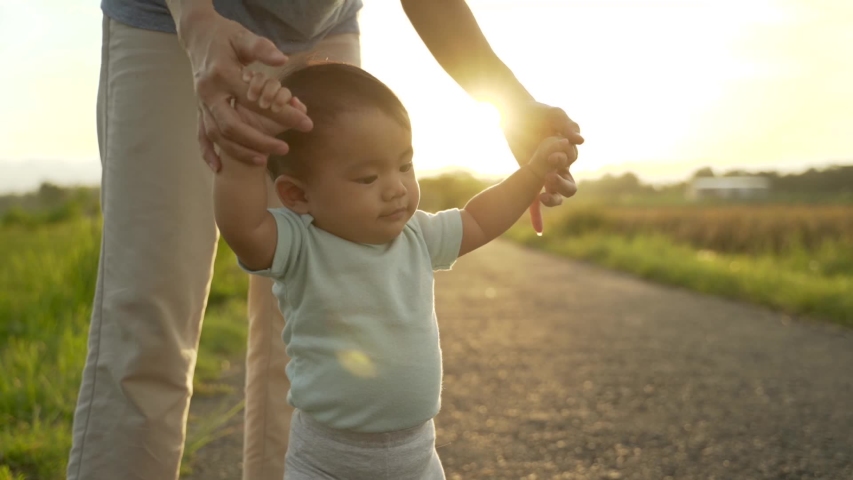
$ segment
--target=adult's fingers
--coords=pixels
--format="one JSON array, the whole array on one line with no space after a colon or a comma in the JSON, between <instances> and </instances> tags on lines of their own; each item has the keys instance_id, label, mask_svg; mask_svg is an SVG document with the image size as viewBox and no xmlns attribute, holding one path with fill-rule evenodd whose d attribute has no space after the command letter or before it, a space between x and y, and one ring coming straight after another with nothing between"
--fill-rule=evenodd
<instances>
[{"instance_id":1,"label":"adult's fingers","mask_svg":"<svg viewBox=\"0 0 853 480\"><path fill-rule=\"evenodd\" d=\"M224 142L236 143L242 147L239 151L250 151L265 157L271 153L286 154L288 150L286 143L247 124L237 113L230 103L224 97L220 100L206 106L208 111L215 121L218 131L208 133L210 138L221 147L225 148ZM239 154L233 149L225 149L237 158L244 161L251 161L245 155ZM291 108L290 111L298 113L295 109Z\"/></svg>"},{"instance_id":2,"label":"adult's fingers","mask_svg":"<svg viewBox=\"0 0 853 480\"><path fill-rule=\"evenodd\" d=\"M207 135L205 129L203 114L201 109L199 106L198 113L198 125L197 138L200 148L202 158L208 165L213 172L218 172L221 168L221 162L219 157L215 150L214 145Z\"/></svg>"},{"instance_id":3,"label":"adult's fingers","mask_svg":"<svg viewBox=\"0 0 853 480\"><path fill-rule=\"evenodd\" d=\"M234 108L242 120L248 125L266 134L273 135L277 135L284 131L290 127L279 124L264 114L270 111L265 111L259 113L242 105L237 103ZM291 102L284 108L295 110L299 108ZM283 155L290 151L288 146L283 150L288 150L278 154Z\"/></svg>"},{"instance_id":4,"label":"adult's fingers","mask_svg":"<svg viewBox=\"0 0 853 480\"><path fill-rule=\"evenodd\" d=\"M222 127L218 122L215 115L205 106L202 106L205 119L205 126L206 138L215 143L224 151L232 157L243 162L255 164L265 164L268 154L263 153L246 147L242 144L231 140L223 134ZM242 127L256 133L261 134L250 126L241 123ZM284 146L284 154L290 149L285 142L279 140Z\"/></svg>"},{"instance_id":5,"label":"adult's fingers","mask_svg":"<svg viewBox=\"0 0 853 480\"><path fill-rule=\"evenodd\" d=\"M571 173L566 169L561 169L556 172L550 174L546 177L545 186L546 193L567 198L574 196L578 190L577 185ZM563 201L561 197L560 202Z\"/></svg>"},{"instance_id":6,"label":"adult's fingers","mask_svg":"<svg viewBox=\"0 0 853 480\"><path fill-rule=\"evenodd\" d=\"M259 98L265 86L267 80L264 76L259 74L254 74L249 83L246 93L246 98L251 102L256 102Z\"/></svg>"},{"instance_id":7,"label":"adult's fingers","mask_svg":"<svg viewBox=\"0 0 853 480\"><path fill-rule=\"evenodd\" d=\"M561 205L563 202L563 197L558 194L554 194L546 192L541 192L538 199L541 204L547 207L555 207Z\"/></svg>"},{"instance_id":8,"label":"adult's fingers","mask_svg":"<svg viewBox=\"0 0 853 480\"><path fill-rule=\"evenodd\" d=\"M291 105L285 106L280 112L273 112L269 110L259 112L287 129L295 129L302 132L307 132L313 129L314 123L307 114L307 108L300 101L297 106Z\"/></svg>"},{"instance_id":9,"label":"adult's fingers","mask_svg":"<svg viewBox=\"0 0 853 480\"><path fill-rule=\"evenodd\" d=\"M256 35L247 30L243 30L232 38L231 42L239 60L243 65L247 65L257 61L270 66L283 66L289 58L277 48L273 42L265 38Z\"/></svg>"},{"instance_id":10,"label":"adult's fingers","mask_svg":"<svg viewBox=\"0 0 853 480\"><path fill-rule=\"evenodd\" d=\"M276 112L262 108L254 102L257 98L247 101L248 83L243 81L243 71L231 71L223 68L217 78L221 85L211 93L225 93L234 96L239 104L243 104L249 109L265 116L285 129L293 128L302 131L310 131L313 127L313 122L305 113L304 107L288 106ZM233 109L225 109L222 101L217 101L200 94L203 103L207 105L216 119L225 138L251 149L268 154L272 153L285 154L287 148L285 143L263 132L259 132L255 135L240 126L236 116L232 114ZM230 36L229 41L240 63L246 65L258 62L274 67L283 66L289 59L268 39L260 37L245 29L241 29L238 33ZM218 145L220 140L214 139Z\"/></svg>"},{"instance_id":11,"label":"adult's fingers","mask_svg":"<svg viewBox=\"0 0 853 480\"><path fill-rule=\"evenodd\" d=\"M291 97L289 104L304 114L307 113L307 108L304 103L303 103L296 97Z\"/></svg>"},{"instance_id":12,"label":"adult's fingers","mask_svg":"<svg viewBox=\"0 0 853 480\"><path fill-rule=\"evenodd\" d=\"M251 101L245 101L243 97L237 96L237 105L254 112L268 119L274 124L279 126L278 131L293 129L304 132L310 131L314 126L313 122L307 114L307 107L300 101L291 99L281 108L276 111L266 108L262 108L257 102ZM286 96L292 96L291 92L285 88L281 88L278 92L277 97L281 95ZM262 150L262 147L258 145L246 145L255 149ZM284 152L276 152L274 153L284 154Z\"/></svg>"},{"instance_id":13,"label":"adult's fingers","mask_svg":"<svg viewBox=\"0 0 853 480\"><path fill-rule=\"evenodd\" d=\"M580 128L578 124L570 119L564 110L560 108L552 107L548 113L548 119L551 126L552 130L569 139L572 144L577 145L584 143L584 139L580 133Z\"/></svg>"},{"instance_id":14,"label":"adult's fingers","mask_svg":"<svg viewBox=\"0 0 853 480\"><path fill-rule=\"evenodd\" d=\"M218 128L216 132L209 132L208 137L218 145L227 140L239 144L248 149L261 153L265 156L273 153L283 155L289 151L286 143L274 137L281 131L294 128L301 131L310 131L313 127L313 123L306 113L307 109L301 102L286 105L274 112L259 105L257 101L264 90L267 84L278 85L277 81L266 82L263 75L250 75L250 82L243 81L243 72L235 76L235 80L225 75L218 79L225 87L218 90L207 89L199 94L201 102L215 119ZM236 113L230 99L235 99L237 107L252 111L269 119L271 124L278 126L274 129L260 129L256 126L248 123ZM279 89L280 93L286 89Z\"/></svg>"}]
</instances>

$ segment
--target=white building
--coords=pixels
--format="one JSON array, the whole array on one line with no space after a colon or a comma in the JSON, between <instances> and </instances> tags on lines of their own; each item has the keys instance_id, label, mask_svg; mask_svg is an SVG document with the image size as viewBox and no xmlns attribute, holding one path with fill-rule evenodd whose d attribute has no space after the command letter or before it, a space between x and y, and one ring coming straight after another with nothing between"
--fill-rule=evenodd
<instances>
[{"instance_id":1,"label":"white building","mask_svg":"<svg viewBox=\"0 0 853 480\"><path fill-rule=\"evenodd\" d=\"M770 178L758 176L739 176L737 177L700 177L693 180L687 190L687 198L692 200L713 199L756 199L766 197L770 189Z\"/></svg>"}]
</instances>

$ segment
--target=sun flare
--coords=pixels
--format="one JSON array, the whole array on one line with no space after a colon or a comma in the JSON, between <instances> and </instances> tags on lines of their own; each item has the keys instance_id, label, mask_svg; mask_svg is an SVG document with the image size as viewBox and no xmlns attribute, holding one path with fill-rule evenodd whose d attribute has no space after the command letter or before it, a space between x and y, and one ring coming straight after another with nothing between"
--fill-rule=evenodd
<instances>
[{"instance_id":1,"label":"sun flare","mask_svg":"<svg viewBox=\"0 0 853 480\"><path fill-rule=\"evenodd\" d=\"M488 102L476 102L473 107L474 115L477 119L479 124L485 127L492 129L499 127L501 119L501 115L498 109L492 104Z\"/></svg>"}]
</instances>

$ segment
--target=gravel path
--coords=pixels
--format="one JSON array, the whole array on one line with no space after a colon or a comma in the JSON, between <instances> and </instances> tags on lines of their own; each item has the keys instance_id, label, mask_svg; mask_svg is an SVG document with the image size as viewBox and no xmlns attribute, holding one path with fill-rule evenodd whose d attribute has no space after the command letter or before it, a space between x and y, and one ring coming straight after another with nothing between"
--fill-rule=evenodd
<instances>
[{"instance_id":1,"label":"gravel path","mask_svg":"<svg viewBox=\"0 0 853 480\"><path fill-rule=\"evenodd\" d=\"M522 248L498 241L459 261L453 272L437 274L436 297L444 358L443 408L437 419L437 445L448 479L780 479L853 480L853 330L796 320L761 308L652 284L624 275ZM199 451L195 479L239 478L240 434L238 429Z\"/></svg>"}]
</instances>

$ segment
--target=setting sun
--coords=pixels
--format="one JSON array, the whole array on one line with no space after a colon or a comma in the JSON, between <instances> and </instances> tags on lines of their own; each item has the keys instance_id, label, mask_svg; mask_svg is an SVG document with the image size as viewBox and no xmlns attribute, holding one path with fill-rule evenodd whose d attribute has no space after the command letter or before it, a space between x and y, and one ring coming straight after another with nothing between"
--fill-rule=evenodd
<instances>
[{"instance_id":1,"label":"setting sun","mask_svg":"<svg viewBox=\"0 0 853 480\"><path fill-rule=\"evenodd\" d=\"M498 109L490 103L486 102L477 102L474 107L474 111L475 121L487 128L492 129L500 125L501 115Z\"/></svg>"},{"instance_id":2,"label":"setting sun","mask_svg":"<svg viewBox=\"0 0 853 480\"><path fill-rule=\"evenodd\" d=\"M746 2L697 0L678 2L498 2L468 1L494 50L538 101L561 107L579 124L586 140L573 170L580 178L629 170L654 180L676 180L709 163L722 168L775 168L789 171L853 158L853 146L844 132L853 131L853 94L847 85L853 84L853 44L848 37L853 4L838 1L815 4L803 0ZM367 1L363 16L364 65L397 91L415 121L420 171L466 168L482 174L508 174L516 166L496 126L438 66L406 21L398 2ZM419 68L400 68L402 58Z\"/></svg>"},{"instance_id":3,"label":"setting sun","mask_svg":"<svg viewBox=\"0 0 853 480\"><path fill-rule=\"evenodd\" d=\"M809 2L805 0L708 0L612 2L528 0L522 1L468 0L470 6L493 49L537 101L563 108L579 125L586 141L572 170L578 179L632 171L651 181L680 180L702 166L795 171L853 160L853 147L848 132L853 131L853 43L850 38L853 3L840 0ZM10 190L33 188L42 180L96 183L100 177L94 108L98 79L100 12L96 7L42 7L36 2L14 4L0 15L3 57L29 75L3 77L5 90L19 93L6 99L0 121L0 159L8 165L0 177L0 188ZM517 165L505 143L492 108L477 104L441 69L409 23L398 1L366 0L360 16L363 67L394 89L409 111L413 122L418 173L425 176L451 169L466 169L482 175L508 175ZM64 124L44 142L44 130L31 125L50 125L59 120ZM63 38L63 55L46 60L58 37ZM50 25L51 35L39 35L32 25ZM63 78L63 89L50 86L58 74ZM28 49L13 47L23 38Z\"/></svg>"}]
</instances>

